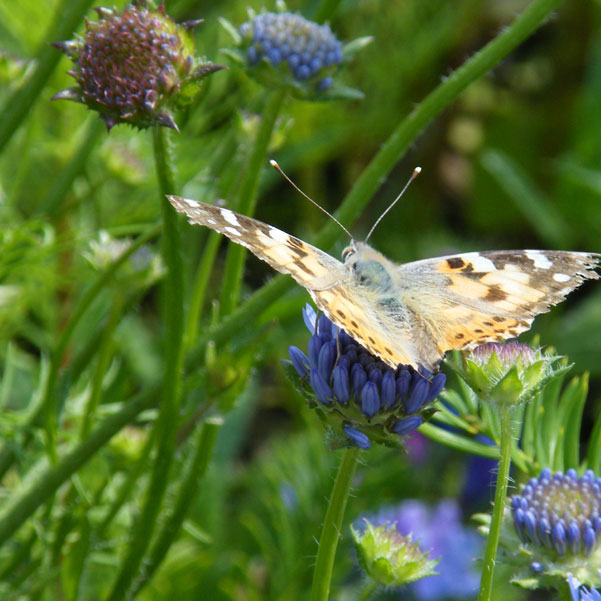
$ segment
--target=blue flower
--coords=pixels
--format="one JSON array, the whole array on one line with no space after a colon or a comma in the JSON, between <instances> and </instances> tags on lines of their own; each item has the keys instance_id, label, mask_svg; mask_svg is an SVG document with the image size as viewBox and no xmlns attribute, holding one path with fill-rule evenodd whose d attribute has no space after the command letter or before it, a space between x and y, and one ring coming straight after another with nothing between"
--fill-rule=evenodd
<instances>
[{"instance_id":1,"label":"blue flower","mask_svg":"<svg viewBox=\"0 0 601 601\"><path fill-rule=\"evenodd\" d=\"M248 22L241 25L239 31L246 49L246 59L249 66L256 66L264 59L274 67L285 66L290 75L297 81L312 81L316 89L322 93L332 85L331 75L343 60L343 48L328 25L320 25L290 12L278 13L269 12L257 15Z\"/></svg>"},{"instance_id":2,"label":"blue flower","mask_svg":"<svg viewBox=\"0 0 601 601\"><path fill-rule=\"evenodd\" d=\"M519 495L513 496L511 502L514 527L522 542L544 548L560 557L567 555L582 555L587 558L595 548L601 533L601 478L596 478L591 469L579 478L575 469L570 469L565 473L557 472L553 475L548 467L542 471L538 478L532 478Z\"/></svg>"},{"instance_id":3,"label":"blue flower","mask_svg":"<svg viewBox=\"0 0 601 601\"><path fill-rule=\"evenodd\" d=\"M480 577L473 560L481 555L482 543L477 533L464 527L461 522L459 505L455 500L445 499L432 509L418 500L407 500L395 507L382 510L369 520L374 526L387 524L395 527L397 532L406 536L410 534L422 551L428 551L431 558L441 559L436 567L437 575L427 577L412 583L410 587L415 597L420 601L437 601L442 599L471 597L478 589Z\"/></svg>"},{"instance_id":4,"label":"blue flower","mask_svg":"<svg viewBox=\"0 0 601 601\"><path fill-rule=\"evenodd\" d=\"M587 588L584 586L570 573L568 576L568 583L571 595L572 601L601 601L601 591L591 588ZM601 571L600 576L601 578Z\"/></svg>"},{"instance_id":5,"label":"blue flower","mask_svg":"<svg viewBox=\"0 0 601 601\"><path fill-rule=\"evenodd\" d=\"M441 391L446 381L445 374L419 373L410 367L399 365L395 371L365 349L323 315L318 319L312 307L307 305L303 312L304 321L312 335L308 345L307 354L292 345L289 350L290 359L302 381L311 386L310 391L318 403L318 407L340 423L341 429L351 443L361 448L370 448L370 439L387 444L391 438L405 436L417 428L433 414L432 403Z\"/></svg>"}]
</instances>

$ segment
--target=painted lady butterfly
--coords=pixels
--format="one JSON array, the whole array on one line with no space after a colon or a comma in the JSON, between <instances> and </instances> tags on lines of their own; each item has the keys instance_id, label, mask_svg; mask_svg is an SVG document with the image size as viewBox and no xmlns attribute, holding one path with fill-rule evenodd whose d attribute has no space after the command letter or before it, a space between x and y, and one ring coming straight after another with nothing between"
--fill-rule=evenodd
<instances>
[{"instance_id":1,"label":"painted lady butterfly","mask_svg":"<svg viewBox=\"0 0 601 601\"><path fill-rule=\"evenodd\" d=\"M366 244L354 241L343 251L342 262L310 244L262 222L225 209L176 196L168 196L176 210L187 215L190 223L203 225L223 234L251 251L278 271L290 275L307 290L318 307L338 326L393 368L400 363L432 370L447 350L472 348L483 343L517 336L530 328L534 318L562 300L586 279L597 279L601 276L594 271L601 257L598 253L532 250L472 252L397 265Z\"/></svg>"}]
</instances>

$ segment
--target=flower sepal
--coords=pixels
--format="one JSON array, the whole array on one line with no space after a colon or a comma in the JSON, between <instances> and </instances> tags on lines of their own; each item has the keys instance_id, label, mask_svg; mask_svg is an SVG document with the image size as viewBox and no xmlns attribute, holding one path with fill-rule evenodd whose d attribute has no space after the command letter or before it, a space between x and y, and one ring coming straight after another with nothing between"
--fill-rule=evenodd
<instances>
[{"instance_id":1,"label":"flower sepal","mask_svg":"<svg viewBox=\"0 0 601 601\"><path fill-rule=\"evenodd\" d=\"M378 583L385 586L402 586L429 576L437 574L435 568L439 560L430 558L428 554L421 551L417 542L413 541L411 535L405 536L399 533L394 525L374 526L365 518L365 528L361 531L351 526L351 530L359 564L369 577Z\"/></svg>"},{"instance_id":2,"label":"flower sepal","mask_svg":"<svg viewBox=\"0 0 601 601\"><path fill-rule=\"evenodd\" d=\"M526 344L515 342L505 343L486 343L474 349L471 353L453 354L445 361L482 400L490 401L499 406L524 404L543 389L552 380L561 376L572 368L563 357L555 354L553 350L544 351L539 348L532 348Z\"/></svg>"}]
</instances>

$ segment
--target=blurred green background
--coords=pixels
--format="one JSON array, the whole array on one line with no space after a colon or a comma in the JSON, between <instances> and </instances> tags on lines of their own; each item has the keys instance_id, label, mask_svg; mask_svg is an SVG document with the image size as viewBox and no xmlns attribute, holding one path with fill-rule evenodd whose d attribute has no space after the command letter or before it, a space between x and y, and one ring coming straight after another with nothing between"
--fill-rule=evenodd
<instances>
[{"instance_id":1,"label":"blurred green background","mask_svg":"<svg viewBox=\"0 0 601 601\"><path fill-rule=\"evenodd\" d=\"M400 190L417 164L424 170L374 234L371 244L398 263L461 251L531 248L601 251L601 7L599 2L566 2L545 25L485 77L475 82L418 138L356 222L344 224L360 239ZM114 257L114 240L136 234L160 217L150 133L118 125L107 135L100 120L82 106L49 98L72 83L69 60L61 58L43 91L0 156L0 360L2 364L0 436L16 448L19 462L5 476L0 494L6 497L42 454L42 438L33 431L33 444L21 453L23 424L40 387L56 337L105 258ZM307 334L299 313L308 295L297 286L216 353L211 377L235 383L218 403L225 418L214 459L183 530L155 578L139 599L306 599L319 530L338 457L327 449L318 422L286 382L280 365L290 344L306 345ZM344 0L330 23L342 41L370 34L374 39L343 72L343 82L366 93L363 101L312 103L287 100L269 152L305 192L332 212L393 129L436 85L506 26L528 2L464 0ZM7 550L0 568L3 599L96 599L112 576L139 498L133 493L110 526L110 534L91 545L78 592L72 597L67 584L75 569L67 558L77 553L77 536L66 537L62 549L48 552L63 513L73 514L72 534L79 531L89 505L99 512L117 496L121 482L140 464L142 483L147 424L140 423L120 433L80 474L78 494L59 494L54 507L38 512ZM159 387L162 361L156 273L132 268L94 301L67 350L61 392L64 403L61 444L71 442L70 421L79 419L96 363L90 359L116 304L127 308L115 329L101 400L100 415L139 391ZM264 90L234 67L211 77L199 101L176 117L182 133L170 136L180 194L206 202L235 196L265 100ZM366 455L347 519L406 498L461 498L470 458L421 440L426 449L418 467L416 456L377 448ZM592 373L584 438L598 412L601 387L601 287L589 282L553 311L537 319L525 342L536 336L575 363L574 373ZM0 107L34 69L36 52L54 53L47 32L58 1L0 2ZM256 217L304 239L311 239L326 219L265 164ZM246 5L236 1L206 2L166 1L167 12L179 20L205 19L196 32L197 52L219 64L230 64L218 50L231 42L217 21L221 15L237 25L246 20ZM359 579L346 536L334 574L343 600L355 598ZM182 224L188 285L199 260L208 233ZM245 297L273 276L269 267L252 257L247 262L244 284ZM319 3L290 1L289 8L311 18ZM226 246L223 242L208 290L217 290ZM491 491L465 505L465 512L488 509ZM208 298L200 324L201 333L211 324L213 306ZM496 599L520 599L522 592L498 590ZM293 488L296 501L288 507L282 499L285 486ZM7 571L18 549L25 549L23 562ZM187 417L194 415L194 393L186 404ZM338 255L346 242L342 236L331 252ZM97 500L84 499L83 489L96 491ZM150 256L159 248L156 239L146 249ZM176 468L186 459L184 444Z\"/></svg>"}]
</instances>

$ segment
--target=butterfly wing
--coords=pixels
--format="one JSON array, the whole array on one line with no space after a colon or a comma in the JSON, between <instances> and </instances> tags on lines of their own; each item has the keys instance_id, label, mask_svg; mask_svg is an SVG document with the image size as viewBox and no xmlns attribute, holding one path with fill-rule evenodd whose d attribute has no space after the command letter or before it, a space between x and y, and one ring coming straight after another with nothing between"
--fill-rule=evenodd
<instances>
[{"instance_id":1,"label":"butterfly wing","mask_svg":"<svg viewBox=\"0 0 601 601\"><path fill-rule=\"evenodd\" d=\"M409 263L398 267L399 285L403 291L402 299L409 309L419 315L422 329L435 344L440 357L448 350L474 347L485 342L501 340L516 336L529 329L535 316L548 311L550 307L560 302L586 279L596 279L600 277L594 270L598 266L601 254L559 251L523 250L519 251L495 251L461 254Z\"/></svg>"},{"instance_id":2,"label":"butterfly wing","mask_svg":"<svg viewBox=\"0 0 601 601\"><path fill-rule=\"evenodd\" d=\"M223 234L236 243L248 249L279 272L290 275L301 285L310 290L319 290L328 288L344 280L346 276L343 264L330 255L311 245L278 229L259 221L236 213L228 209L175 196L167 197L177 211L186 215L190 223L203 225Z\"/></svg>"}]
</instances>

